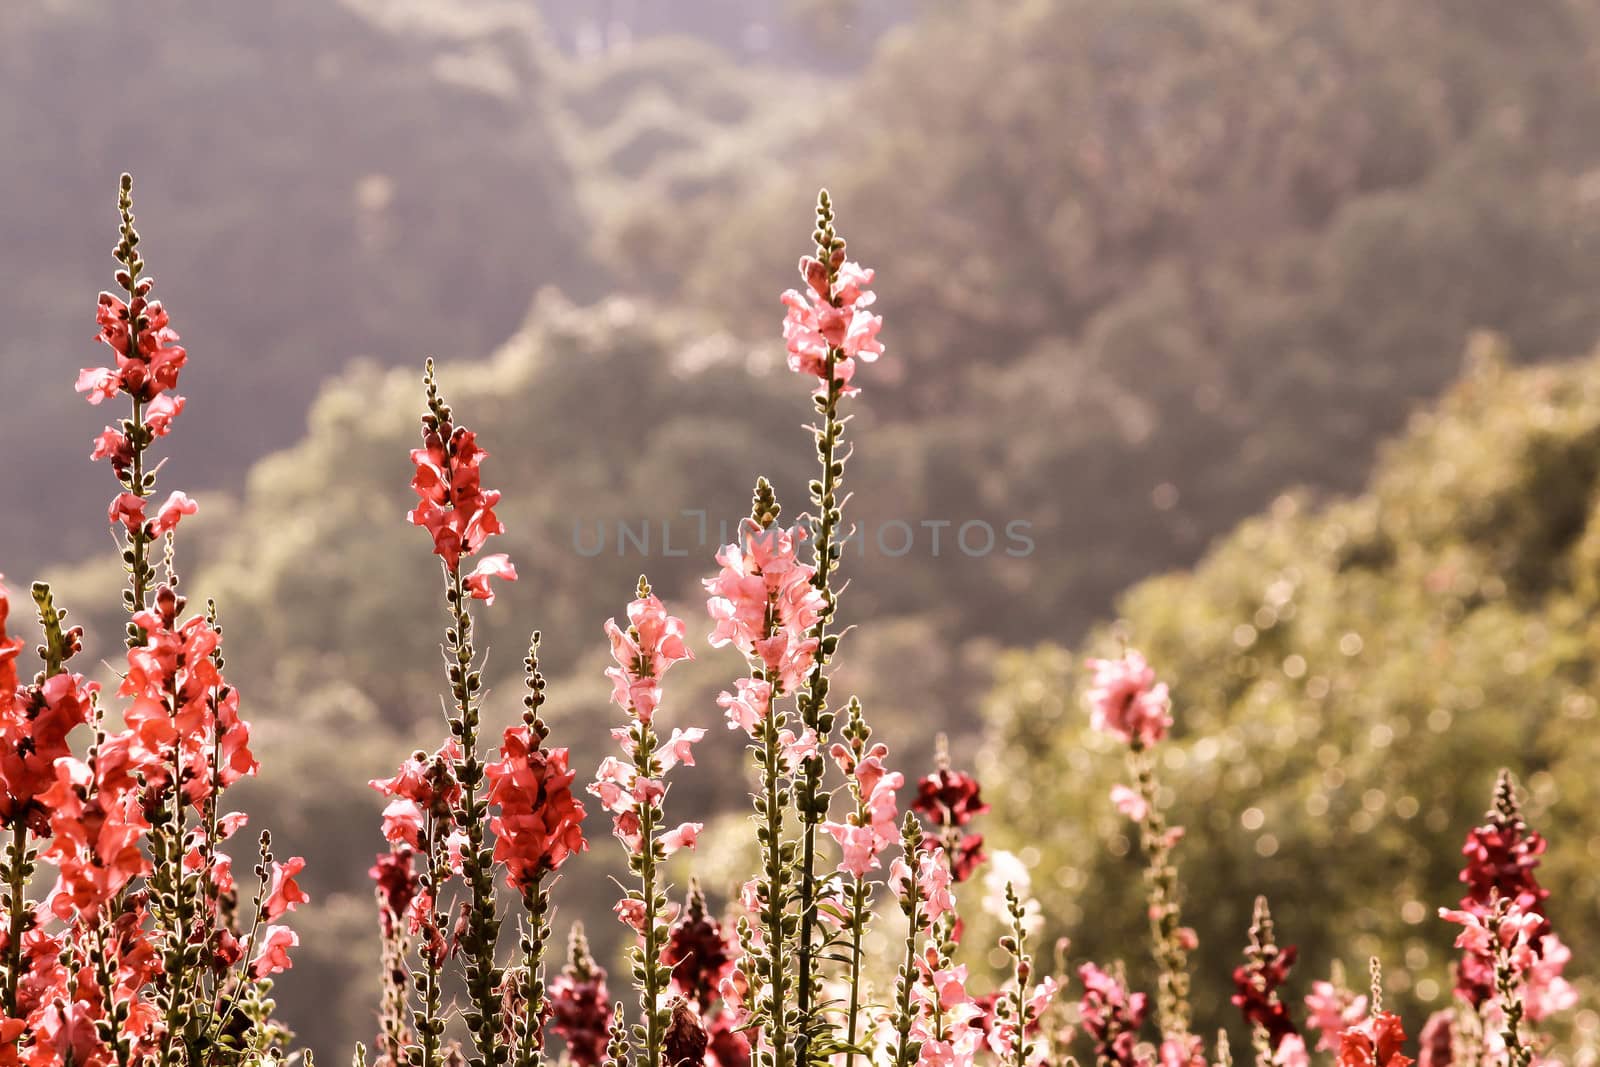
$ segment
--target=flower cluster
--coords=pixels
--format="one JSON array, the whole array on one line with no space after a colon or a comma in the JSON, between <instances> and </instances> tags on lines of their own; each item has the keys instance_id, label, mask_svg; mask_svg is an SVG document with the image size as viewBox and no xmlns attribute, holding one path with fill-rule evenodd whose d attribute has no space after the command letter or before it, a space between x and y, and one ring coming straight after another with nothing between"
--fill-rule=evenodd
<instances>
[{"instance_id":1,"label":"flower cluster","mask_svg":"<svg viewBox=\"0 0 1600 1067\"><path fill-rule=\"evenodd\" d=\"M839 743L832 746L831 755L848 780L857 808L844 822L826 821L821 826L839 845L842 855L838 869L856 879L864 878L870 870L880 869L880 855L899 839L896 791L904 785L904 774L886 769L887 747L880 743L866 749L864 741L858 744Z\"/></svg>"},{"instance_id":2,"label":"flower cluster","mask_svg":"<svg viewBox=\"0 0 1600 1067\"><path fill-rule=\"evenodd\" d=\"M1188 956L1198 946L1195 932L1182 924L1178 875L1172 852L1184 834L1183 827L1169 826L1158 802L1161 793L1151 747L1164 740L1173 724L1168 689L1140 653L1127 648L1117 659L1092 659L1087 662L1094 675L1087 694L1092 726L1127 746L1127 763L1135 778L1135 787L1115 785L1110 798L1118 810L1138 824L1141 850L1146 858L1147 912L1150 921L1152 952L1159 970L1156 1008L1166 1057L1182 1064L1194 1060L1197 1042L1190 1032Z\"/></svg>"},{"instance_id":3,"label":"flower cluster","mask_svg":"<svg viewBox=\"0 0 1600 1067\"><path fill-rule=\"evenodd\" d=\"M422 417L423 447L411 452L418 505L407 517L429 531L443 566L445 604L451 620L442 643L451 699L446 711L450 737L432 754L418 750L390 777L370 784L391 799L383 811L383 834L391 847L372 868L378 891L385 963L378 1060L387 1067L413 1058L417 1043L424 1063L460 1051L442 1043L448 1023L443 991L446 961L459 954L470 1008L461 1012L481 1063L535 1063L543 1046L546 1000L541 968L551 915L548 881L572 856L587 849L568 749L545 747L549 731L540 715L545 683L538 665L539 634L535 631L527 658L522 723L505 728L496 758L485 762L479 754L482 682L471 601L495 602L491 578L516 580L516 570L505 554L487 554L466 574L461 563L505 528L492 511L501 494L481 486L481 464L487 454L442 398L430 359L424 378L428 406ZM502 873L525 917L519 933L520 960L510 967L502 966L499 945L502 922L496 880ZM460 917L446 934L447 916L454 910ZM421 873L413 875L413 859L421 859Z\"/></svg>"},{"instance_id":4,"label":"flower cluster","mask_svg":"<svg viewBox=\"0 0 1600 1067\"><path fill-rule=\"evenodd\" d=\"M612 1011L611 999L606 985L607 972L591 958L581 923L574 923L571 933L568 964L551 982L549 992L551 1028L565 1042L568 1057L576 1067L599 1067L605 1054L608 1027Z\"/></svg>"},{"instance_id":5,"label":"flower cluster","mask_svg":"<svg viewBox=\"0 0 1600 1067\"><path fill-rule=\"evenodd\" d=\"M1403 1053L1406 1037L1402 1021L1396 1014L1388 1012L1374 1012L1368 1019L1344 1031L1338 1053L1338 1067L1409 1067L1414 1061Z\"/></svg>"},{"instance_id":6,"label":"flower cluster","mask_svg":"<svg viewBox=\"0 0 1600 1067\"><path fill-rule=\"evenodd\" d=\"M973 776L948 768L944 740L940 737L940 766L934 773L919 779L917 796L912 803L912 809L929 821L937 837L926 839L930 846L936 839L950 860L951 872L956 882L965 882L985 859L982 834L964 832L972 819L989 811L989 805L981 800L981 788Z\"/></svg>"},{"instance_id":7,"label":"flower cluster","mask_svg":"<svg viewBox=\"0 0 1600 1067\"><path fill-rule=\"evenodd\" d=\"M627 606L628 629L624 629L612 618L605 625L615 665L607 669L606 674L613 684L612 700L647 725L651 720L662 696L662 679L674 663L694 658L685 641L686 627L681 619L668 614L659 598L651 595L642 595Z\"/></svg>"},{"instance_id":8,"label":"flower cluster","mask_svg":"<svg viewBox=\"0 0 1600 1067\"><path fill-rule=\"evenodd\" d=\"M745 704L770 701L774 685L780 693L794 692L811 669L820 641L811 633L826 606L826 599L814 584L815 568L799 561L796 554L805 535L802 527L761 526L757 520L748 517L740 524L740 540L723 547L715 556L721 568L716 576L703 581L709 597L706 607L715 625L708 643L717 648L732 644L749 659L761 665L766 673L765 692L740 696ZM740 720L752 725L752 718Z\"/></svg>"},{"instance_id":9,"label":"flower cluster","mask_svg":"<svg viewBox=\"0 0 1600 1067\"><path fill-rule=\"evenodd\" d=\"M1250 929L1250 942L1245 952L1246 962L1235 969L1232 976L1235 990L1230 1002L1237 1007L1260 1041L1274 1054L1279 1053L1290 1040L1299 1041L1298 1029L1290 1017L1287 1005L1280 995L1297 955L1296 946L1279 947L1275 942L1273 926L1265 897L1256 900L1254 920ZM1303 1056L1304 1046L1300 1042L1299 1051Z\"/></svg>"},{"instance_id":10,"label":"flower cluster","mask_svg":"<svg viewBox=\"0 0 1600 1067\"><path fill-rule=\"evenodd\" d=\"M450 408L440 400L430 360L426 380L430 410L423 418L423 447L410 452L415 471L411 485L420 500L406 516L412 524L427 529L434 541L434 551L451 571L458 571L462 557L475 555L491 536L505 533L505 527L492 510L502 497L498 490L482 488L480 466L489 453L478 446L474 432L453 423ZM515 581L516 571L504 553L485 556L463 579L472 597L492 602L494 594L487 581L492 577Z\"/></svg>"},{"instance_id":11,"label":"flower cluster","mask_svg":"<svg viewBox=\"0 0 1600 1067\"><path fill-rule=\"evenodd\" d=\"M490 783L489 798L499 811L490 824L495 837L494 862L505 866L509 883L520 892L535 886L540 875L558 870L573 854L588 849L582 831L583 805L572 796L571 784L577 775L568 768L568 751L563 748L544 750L528 725L506 727L498 759L484 768Z\"/></svg>"},{"instance_id":12,"label":"flower cluster","mask_svg":"<svg viewBox=\"0 0 1600 1067\"><path fill-rule=\"evenodd\" d=\"M676 765L694 765L692 745L705 737L703 728L676 729L663 746L653 724L662 699L662 677L673 664L693 657L684 640L685 626L682 619L669 614L644 577L639 578L636 598L628 604L626 631L612 618L605 625L616 665L606 671L613 684L613 700L628 713L628 724L612 731L627 760L606 757L589 789L613 817L613 833L627 847L630 869L639 882L614 907L619 919L638 936L632 954L643 1022L635 1034L644 1046L649 1067L661 1067L668 1046L705 1049L706 1034L685 1013L684 1005L662 1006L672 972L661 956L668 940L666 898L660 869L666 858L680 849L695 847L703 824L689 821L664 831L665 774Z\"/></svg>"},{"instance_id":13,"label":"flower cluster","mask_svg":"<svg viewBox=\"0 0 1600 1067\"><path fill-rule=\"evenodd\" d=\"M167 435L186 401L173 393L187 356L143 269L132 212L131 179L122 177L117 280L125 296L102 293L98 305L99 339L114 352L115 366L83 370L77 386L93 404L127 396L131 413L97 438L92 458L110 460L120 488L109 509L109 521L124 531L126 653L109 715L101 687L70 668L84 641L82 628L66 626L47 584L31 590L43 639L38 647L42 669L24 684L17 669L23 640L9 636L10 598L0 587L0 823L12 839L0 864L0 1063L37 1067L212 1063L220 1057L268 1059L288 1035L271 1017L270 976L290 968L298 934L280 920L310 899L299 882L304 859L275 860L265 832L259 842L251 907L243 908L226 845L246 824L246 815L222 808L223 792L257 769L237 689L225 679L221 629L213 605L188 616L172 556L172 532L198 506L183 492L173 492L152 516L147 509L156 477L143 461L153 440ZM27 899L41 861L52 865L55 882L42 903ZM160 537L169 538L160 583L149 547Z\"/></svg>"},{"instance_id":14,"label":"flower cluster","mask_svg":"<svg viewBox=\"0 0 1600 1067\"><path fill-rule=\"evenodd\" d=\"M383 796L383 851L370 870L383 938L377 1067L539 1067L550 1031L577 1067L975 1067L1060 1067L1079 1023L1100 1067L1201 1067L1235 1062L1222 1035L1212 1050L1191 1025L1189 958L1197 938L1182 922L1175 850L1183 829L1167 825L1157 759L1174 726L1170 693L1138 651L1088 661L1090 724L1118 745L1134 778L1110 799L1138 827L1156 988L1135 991L1121 963L1080 965L1076 1019L1058 1006L1065 980L1038 972L1028 944L1046 922L1019 854L986 855L973 821L990 809L974 776L952 768L945 743L902 812L905 781L853 697L841 714L830 695L843 526L843 398L855 395L855 366L881 354L870 271L847 259L826 194L819 198L815 253L800 261L806 291L784 293L790 367L816 381L814 514L785 528L771 483L759 480L750 515L704 584L713 646L738 648L748 669L716 701L754 754L753 835L760 867L720 913L692 877L682 907L669 899L669 856L697 845L702 822L666 823L669 772L694 767L704 728L660 725L666 672L692 655L686 627L641 578L624 623L608 619L611 698L627 715L586 790L610 816L631 876L614 910L625 927L636 1007L616 1003L576 924L567 965L546 984L554 883L587 844L569 749L549 746L536 631L527 656L522 722L504 728L492 754L479 741L489 704L472 613L517 573L507 554L482 551L505 528L494 513L501 494L480 484L484 451L440 396L430 361L421 447L411 452L412 523L427 530L442 566L447 737L369 784ZM107 513L124 540L128 645L112 692L70 669L84 642L43 584L34 586L42 669L24 678L8 592L0 585L0 826L11 838L0 858L0 1067L190 1067L280 1061L287 1035L272 1017L271 976L291 967L298 934L283 920L308 902L302 857L276 858L263 833L251 884L237 884L227 847L248 821L221 804L226 790L258 769L213 608L189 614L172 561L172 534L197 505L181 491L157 505L145 454L186 406L174 390L187 356L142 271L128 181L123 181L120 297L103 293L96 318L116 365L82 371L78 386L94 404L125 395L132 412L96 439L92 458L109 460L121 488ZM1429 1018L1418 1055L1424 1067L1532 1067L1552 1050L1537 1024L1576 1001L1536 874L1546 841L1523 822L1509 775L1502 777L1488 821L1468 835L1461 902L1439 914L1458 928L1457 1006ZM1264 898L1259 900L1231 998L1250 1028L1257 1067L1309 1067L1310 1055L1286 996L1296 948L1279 946ZM1350 992L1338 971L1304 998L1308 1027L1341 1067L1410 1067L1400 1017L1384 1010L1377 960L1370 997ZM985 863L983 909L1003 927L989 956L974 955L955 893ZM871 987L887 924L897 973L888 997ZM1010 971L981 994L975 958ZM29 899L44 862L55 880L43 900Z\"/></svg>"},{"instance_id":15,"label":"flower cluster","mask_svg":"<svg viewBox=\"0 0 1600 1067\"><path fill-rule=\"evenodd\" d=\"M1543 914L1548 891L1540 885L1534 873L1547 846L1543 836L1527 827L1520 814L1510 778L1503 775L1496 789L1496 801L1485 824L1471 829L1461 852L1467 859L1459 877L1468 889L1457 910L1441 909L1441 915L1470 927L1457 942L1463 953L1456 970L1456 995L1475 1008L1491 1000L1495 993L1494 952L1488 942L1469 936L1474 923L1479 929L1503 905L1508 911L1504 928L1516 927L1527 944L1518 972L1539 982L1530 1005L1540 1018L1545 1011L1545 1000L1554 999L1554 1011L1570 1005L1571 993L1560 973L1568 954ZM1554 995L1550 998L1547 987L1554 985ZM1546 964L1536 969L1535 960Z\"/></svg>"},{"instance_id":16,"label":"flower cluster","mask_svg":"<svg viewBox=\"0 0 1600 1067\"><path fill-rule=\"evenodd\" d=\"M92 703L100 687L76 674L60 673L19 689L15 666L17 655L24 643L22 638L7 639L4 625L10 606L5 588L0 584L0 826L24 825L37 834L47 833L49 808L40 797L57 782L55 764L73 753L67 739L73 730L89 721ZM82 635L74 630L70 638L75 649Z\"/></svg>"},{"instance_id":17,"label":"flower cluster","mask_svg":"<svg viewBox=\"0 0 1600 1067\"><path fill-rule=\"evenodd\" d=\"M1081 964L1078 973L1085 989L1079 1003L1079 1014L1082 1025L1093 1041L1096 1061L1103 1064L1113 1063L1121 1067L1135 1067L1135 1046L1148 1010L1148 998L1143 992L1130 992L1124 980L1118 975L1107 972L1093 963Z\"/></svg>"},{"instance_id":18,"label":"flower cluster","mask_svg":"<svg viewBox=\"0 0 1600 1067\"><path fill-rule=\"evenodd\" d=\"M1316 1051L1336 1051L1339 1047L1343 1033L1367 1016L1367 997L1345 987L1341 975L1336 974L1333 980L1320 980L1312 983L1312 992L1305 997L1308 1029L1319 1033Z\"/></svg>"},{"instance_id":19,"label":"flower cluster","mask_svg":"<svg viewBox=\"0 0 1600 1067\"><path fill-rule=\"evenodd\" d=\"M1121 657L1114 659L1090 659L1087 664L1094 674L1088 695L1092 726L1129 745L1148 746L1163 740L1173 724L1167 684L1156 682L1155 672L1142 655L1135 650L1127 650Z\"/></svg>"},{"instance_id":20,"label":"flower cluster","mask_svg":"<svg viewBox=\"0 0 1600 1067\"><path fill-rule=\"evenodd\" d=\"M830 380L844 384L844 395L853 395L859 390L852 385L857 361L873 363L885 349L877 337L883 320L868 310L875 301L875 294L865 287L873 281L875 272L847 259L842 240L822 258L807 256L800 259L799 270L807 291L786 290L781 297L787 311L783 326L790 370L819 378L819 392L828 391Z\"/></svg>"}]
</instances>

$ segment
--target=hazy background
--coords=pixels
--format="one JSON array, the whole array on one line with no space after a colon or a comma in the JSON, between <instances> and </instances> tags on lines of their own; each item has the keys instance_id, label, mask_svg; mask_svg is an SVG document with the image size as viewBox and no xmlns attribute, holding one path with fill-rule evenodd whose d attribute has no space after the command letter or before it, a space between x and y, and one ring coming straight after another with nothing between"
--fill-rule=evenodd
<instances>
[{"instance_id":1,"label":"hazy background","mask_svg":"<svg viewBox=\"0 0 1600 1067\"><path fill-rule=\"evenodd\" d=\"M46 572L101 637L116 633L118 570L100 518L114 483L86 454L106 418L70 390L78 367L97 364L92 297L111 280L116 174L131 169L147 261L192 357L162 487L195 491L204 507L179 544L188 593L216 597L265 771L243 793L284 854L306 854L314 906L297 914L303 946L280 987L286 1018L326 1057L371 1034L377 939L365 876L382 806L363 783L442 735L436 647L444 623L426 538L403 522L423 356L439 356L446 395L486 444L521 578L486 615L495 726L513 720L526 632L543 628L556 739L590 769L608 741L602 619L619 611L642 569L696 629L718 521L742 514L756 473L772 475L790 515L801 511L811 458L804 384L783 371L777 296L807 246L816 188L830 186L853 254L876 269L888 356L864 371L849 479L867 553L848 557L838 694L858 693L911 774L926 766L937 722L994 793L989 839L1035 860L1051 936L1072 935L1076 958L1122 956L1147 976L1136 858L1105 798L1117 757L1085 732L1075 663L1121 628L1174 683L1181 735L1167 756L1196 927L1202 1022L1234 1025L1226 983L1256 891L1274 895L1280 934L1305 952L1293 989L1378 950L1412 1023L1449 998L1449 934L1432 909L1456 898L1457 848L1505 763L1529 786L1531 817L1551 834L1551 911L1586 983L1600 942L1600 750L1594 693L1600 645L1600 361L1582 358L1600 338L1600 12L1585 0L1134 0L557 2L282 0L269 4L5 0L0 9L0 564L16 583ZM711 699L740 665L703 647L669 690L668 719L712 727L701 762L674 787L674 813L715 823L700 869L716 894L736 883L741 756ZM621 858L597 819L595 850L562 879L557 929L584 915L609 961L617 943L605 880ZM963 522L995 529L995 549L962 553L952 539ZM617 522L652 530L651 549L616 551ZM1006 524L1025 523L1031 550L1010 555ZM1572 1041L1592 1042L1600 1017L1581 1011Z\"/></svg>"}]
</instances>

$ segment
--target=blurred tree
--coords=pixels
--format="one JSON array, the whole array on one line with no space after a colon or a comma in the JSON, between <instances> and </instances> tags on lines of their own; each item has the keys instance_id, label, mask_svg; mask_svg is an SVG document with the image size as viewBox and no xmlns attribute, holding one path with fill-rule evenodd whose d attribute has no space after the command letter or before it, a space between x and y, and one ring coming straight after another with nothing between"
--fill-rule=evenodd
<instances>
[{"instance_id":1,"label":"blurred tree","mask_svg":"<svg viewBox=\"0 0 1600 1067\"><path fill-rule=\"evenodd\" d=\"M348 4L305 0L233 9L194 0L152 0L119 16L98 2L23 0L0 11L0 136L23 150L0 153L0 186L8 190L6 283L0 287L0 391L9 401L0 447L22 471L55 466L59 447L43 428L64 425L85 442L103 423L70 392L78 368L92 362L92 292L110 281L105 233L115 207L107 193L120 169L139 174L150 261L194 361L185 378L190 446L172 468L189 486L217 484L265 452L292 443L319 383L358 355L410 362L422 351L485 353L514 329L535 287L559 281L575 297L598 292L601 274L588 257L572 187L540 86L550 64L535 20L472 3L409 19L376 0ZM0 518L12 570L103 547L93 526L45 528L27 509L8 509ZM101 474L72 463L51 479L52 504L81 515L97 506Z\"/></svg>"},{"instance_id":2,"label":"blurred tree","mask_svg":"<svg viewBox=\"0 0 1600 1067\"><path fill-rule=\"evenodd\" d=\"M1145 653L1172 688L1177 734L1161 765L1175 820L1189 830L1180 848L1187 920L1199 931L1199 1019L1244 1035L1226 998L1255 893L1269 895L1281 938L1303 949L1291 989L1301 995L1340 957L1358 976L1369 953L1383 956L1387 985L1413 1022L1450 998L1453 932L1434 911L1459 899L1459 844L1489 805L1496 768L1510 766L1526 788L1528 819L1552 839L1540 876L1551 889L1550 914L1576 961L1568 977L1595 979L1586 963L1600 944L1600 887L1593 864L1600 845L1596 684L1600 675L1600 355L1573 364L1509 371L1499 340L1478 338L1465 379L1388 450L1366 495L1317 507L1306 494L1285 495L1214 548L1193 572L1149 579L1124 595L1118 623L1095 630L1085 646L1102 655L1124 638ZM992 733L983 761L996 804L996 839L1042 865L1038 886L1053 935L1069 935L1078 960L1123 957L1149 988L1139 861L1129 822L1114 812L1106 794L1126 773L1112 743L1088 729L1077 658L1054 646L1003 657L987 713Z\"/></svg>"}]
</instances>

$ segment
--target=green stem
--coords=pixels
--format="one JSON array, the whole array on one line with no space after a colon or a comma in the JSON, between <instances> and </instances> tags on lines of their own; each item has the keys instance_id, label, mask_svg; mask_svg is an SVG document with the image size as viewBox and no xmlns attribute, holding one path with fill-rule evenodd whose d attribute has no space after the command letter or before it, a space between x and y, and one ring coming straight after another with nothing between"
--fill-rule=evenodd
<instances>
[{"instance_id":1,"label":"green stem","mask_svg":"<svg viewBox=\"0 0 1600 1067\"><path fill-rule=\"evenodd\" d=\"M915 1018L912 994L917 977L916 960L916 943L920 928L921 901L917 858L911 850L907 860L908 874L907 889L909 904L906 908L908 920L905 955L897 984L897 1014L895 1022L896 1041L894 1062L896 1067L910 1067L918 1061L910 1047L910 1032Z\"/></svg>"},{"instance_id":2,"label":"green stem","mask_svg":"<svg viewBox=\"0 0 1600 1067\"><path fill-rule=\"evenodd\" d=\"M7 1017L18 1017L18 990L22 958L22 941L29 915L24 896L26 878L31 866L27 845L28 829L20 819L12 826L12 837L7 860L8 892L6 903L9 925L7 948L0 1001Z\"/></svg>"},{"instance_id":3,"label":"green stem","mask_svg":"<svg viewBox=\"0 0 1600 1067\"><path fill-rule=\"evenodd\" d=\"M766 931L770 993L770 1035L776 1067L785 1067L790 1061L786 1005L788 988L787 967L787 939L784 928L787 879L782 847L783 811L780 781L782 756L775 708L763 721L760 757L763 771L767 896L763 913Z\"/></svg>"},{"instance_id":4,"label":"green stem","mask_svg":"<svg viewBox=\"0 0 1600 1067\"><path fill-rule=\"evenodd\" d=\"M1186 951L1181 942L1181 916L1176 869L1172 862L1166 822L1158 806L1158 788L1148 751L1136 742L1130 750L1130 762L1146 812L1139 822L1141 847L1147 861L1145 877L1147 887L1153 955L1159 971L1157 1007L1161 1032L1165 1039L1186 1040L1190 1032L1189 980Z\"/></svg>"},{"instance_id":5,"label":"green stem","mask_svg":"<svg viewBox=\"0 0 1600 1067\"><path fill-rule=\"evenodd\" d=\"M853 887L849 978L850 992L847 1020L847 1038L846 1067L854 1067L856 1055L855 1048L859 1024L860 998L860 974L862 959L862 942L867 915L867 906L870 896L870 886L864 879L856 878Z\"/></svg>"},{"instance_id":6,"label":"green stem","mask_svg":"<svg viewBox=\"0 0 1600 1067\"><path fill-rule=\"evenodd\" d=\"M641 964L640 1008L644 1023L646 1061L650 1067L661 1067L665 1021L659 1006L664 970L660 964L661 951L656 858L656 840L658 805L654 801L640 804L641 851L638 855L638 869L645 908L644 935ZM638 736L635 746L635 773L654 780L661 774L655 756L657 739L652 725L640 719Z\"/></svg>"},{"instance_id":7,"label":"green stem","mask_svg":"<svg viewBox=\"0 0 1600 1067\"><path fill-rule=\"evenodd\" d=\"M454 624L446 638L450 657L449 676L458 713L450 725L461 741L462 754L454 769L462 788L461 818L468 841L463 853L463 875L469 884L471 900L465 948L468 954L467 985L476 1011L468 1018L477 1053L471 1067L496 1067L503 1055L499 1045L501 1003L499 993L501 973L495 961L499 929L493 883L492 851L485 847L485 817L488 805L477 796L483 771L476 752L480 716L472 698L481 681L474 668L475 650L472 641L473 620L466 606L467 597L459 561L445 567L446 595ZM447 455L445 476L451 478L451 466Z\"/></svg>"}]
</instances>

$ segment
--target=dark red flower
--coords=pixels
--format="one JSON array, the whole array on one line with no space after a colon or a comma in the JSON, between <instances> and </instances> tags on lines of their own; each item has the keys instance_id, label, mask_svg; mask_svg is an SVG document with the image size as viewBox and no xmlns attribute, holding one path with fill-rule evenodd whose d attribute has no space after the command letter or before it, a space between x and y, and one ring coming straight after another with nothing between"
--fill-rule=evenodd
<instances>
[{"instance_id":1,"label":"dark red flower","mask_svg":"<svg viewBox=\"0 0 1600 1067\"><path fill-rule=\"evenodd\" d=\"M1521 816L1511 775L1503 771L1497 783L1495 802L1484 824L1470 830L1461 853L1467 858L1459 877L1468 889L1461 901L1461 909L1486 918L1492 912L1496 899L1513 901L1522 912L1540 916L1542 921L1529 941L1536 952L1551 928L1547 920L1542 920L1549 891L1539 884L1534 873L1547 844L1543 836L1527 827ZM1455 994L1476 1008L1495 996L1494 962L1487 954L1466 950L1457 964Z\"/></svg>"},{"instance_id":2,"label":"dark red flower","mask_svg":"<svg viewBox=\"0 0 1600 1067\"><path fill-rule=\"evenodd\" d=\"M1236 991L1230 1000L1240 1011L1248 1024L1263 1028L1269 1036L1272 1048L1276 1050L1284 1039L1299 1032L1290 1017L1287 1006L1277 992L1284 983L1297 955L1297 948L1292 945L1281 949L1271 946L1232 971Z\"/></svg>"},{"instance_id":3,"label":"dark red flower","mask_svg":"<svg viewBox=\"0 0 1600 1067\"><path fill-rule=\"evenodd\" d=\"M937 827L963 827L977 816L990 811L989 805L981 800L979 783L970 775L944 767L932 774L919 779L917 796L911 806Z\"/></svg>"},{"instance_id":4,"label":"dark red flower","mask_svg":"<svg viewBox=\"0 0 1600 1067\"><path fill-rule=\"evenodd\" d=\"M1454 1012L1450 1009L1442 1009L1429 1016L1419 1036L1419 1046L1418 1067L1451 1067L1453 1060L1453 1038Z\"/></svg>"},{"instance_id":5,"label":"dark red flower","mask_svg":"<svg viewBox=\"0 0 1600 1067\"><path fill-rule=\"evenodd\" d=\"M395 845L389 852L380 853L368 873L375 884L375 890L381 905L380 913L386 935L394 923L406 913L419 888L417 876L413 868L413 849L407 845Z\"/></svg>"},{"instance_id":6,"label":"dark red flower","mask_svg":"<svg viewBox=\"0 0 1600 1067\"><path fill-rule=\"evenodd\" d=\"M666 945L662 949L661 962L672 968L671 984L674 992L695 1001L704 1011L717 996L721 981L735 967L735 950L718 922L707 913L705 899L697 884L691 883L689 897L682 915L670 928Z\"/></svg>"},{"instance_id":7,"label":"dark red flower","mask_svg":"<svg viewBox=\"0 0 1600 1067\"><path fill-rule=\"evenodd\" d=\"M606 972L590 957L581 925L575 925L572 933L570 959L565 968L550 982L549 993L551 1029L566 1043L569 1058L578 1067L597 1067L605 1057L611 1013L611 1003L606 986Z\"/></svg>"}]
</instances>

